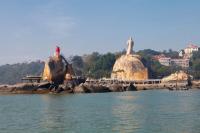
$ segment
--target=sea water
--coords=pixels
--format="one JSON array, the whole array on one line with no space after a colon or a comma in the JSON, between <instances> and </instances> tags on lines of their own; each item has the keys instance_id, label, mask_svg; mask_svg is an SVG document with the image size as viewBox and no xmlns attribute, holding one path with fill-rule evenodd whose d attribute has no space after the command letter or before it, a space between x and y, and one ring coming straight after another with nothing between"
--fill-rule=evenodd
<instances>
[{"instance_id":1,"label":"sea water","mask_svg":"<svg viewBox=\"0 0 200 133\"><path fill-rule=\"evenodd\" d=\"M141 91L114 93L102 93L80 94L54 94L36 95L38 94L30 95L0 95L0 133L200 133L200 90L179 91L157 90L149 90L147 91Z\"/></svg>"}]
</instances>

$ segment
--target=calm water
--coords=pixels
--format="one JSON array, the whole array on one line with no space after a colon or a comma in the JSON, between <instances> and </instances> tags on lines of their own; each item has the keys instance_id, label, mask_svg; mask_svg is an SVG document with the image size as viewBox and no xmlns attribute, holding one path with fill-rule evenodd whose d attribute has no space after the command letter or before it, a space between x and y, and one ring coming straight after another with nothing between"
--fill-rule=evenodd
<instances>
[{"instance_id":1,"label":"calm water","mask_svg":"<svg viewBox=\"0 0 200 133\"><path fill-rule=\"evenodd\" d=\"M113 93L91 94L60 95L0 95L0 133L64 133L62 132L71 133L148 133L200 133L200 90L186 91L182 91L153 90L149 91L128 92L120 93Z\"/></svg>"}]
</instances>

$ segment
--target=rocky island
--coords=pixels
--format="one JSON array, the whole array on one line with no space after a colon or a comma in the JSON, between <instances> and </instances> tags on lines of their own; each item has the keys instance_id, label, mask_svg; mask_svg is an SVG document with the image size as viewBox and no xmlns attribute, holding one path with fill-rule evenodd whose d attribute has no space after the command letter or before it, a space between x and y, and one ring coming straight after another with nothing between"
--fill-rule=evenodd
<instances>
[{"instance_id":1,"label":"rocky island","mask_svg":"<svg viewBox=\"0 0 200 133\"><path fill-rule=\"evenodd\" d=\"M186 90L192 88L200 88L199 82L195 81L192 81L192 76L185 73L183 71L177 72L161 79L148 79L148 70L141 61L141 57L133 52L134 43L131 37L127 42L128 47L126 54L122 55L118 58L114 64L112 73L110 78L93 79L86 77L78 77L74 74L72 65L68 62L62 54L60 54L60 48L56 46L56 50L54 56L48 58L48 59L45 63L44 69L41 77L37 78L37 82L33 82L20 83L13 85L0 85L0 94L6 93L19 94L36 94L59 93L92 93L111 92L134 91L140 90L159 89L179 90L180 89ZM32 81L34 77L27 77L26 80ZM42 82L38 82L38 81L42 80Z\"/></svg>"}]
</instances>

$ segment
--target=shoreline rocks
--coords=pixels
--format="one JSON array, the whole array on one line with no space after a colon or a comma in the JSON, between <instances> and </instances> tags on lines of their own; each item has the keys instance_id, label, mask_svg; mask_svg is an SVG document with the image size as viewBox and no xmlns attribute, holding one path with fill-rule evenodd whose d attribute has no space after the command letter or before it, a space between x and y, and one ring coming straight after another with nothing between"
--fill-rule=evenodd
<instances>
[{"instance_id":1,"label":"shoreline rocks","mask_svg":"<svg viewBox=\"0 0 200 133\"><path fill-rule=\"evenodd\" d=\"M172 84L168 85L162 84L151 84L137 85L135 86L132 84L125 86L118 84L94 84L82 83L78 85L74 85L71 83L64 84L58 85L50 84L49 82L35 83L20 83L13 85L0 85L0 94L40 94L59 93L99 93L114 92L133 91L147 90L158 89L178 90L186 90L196 88L196 89L200 89L200 81L193 81L193 86L188 86L180 84Z\"/></svg>"}]
</instances>

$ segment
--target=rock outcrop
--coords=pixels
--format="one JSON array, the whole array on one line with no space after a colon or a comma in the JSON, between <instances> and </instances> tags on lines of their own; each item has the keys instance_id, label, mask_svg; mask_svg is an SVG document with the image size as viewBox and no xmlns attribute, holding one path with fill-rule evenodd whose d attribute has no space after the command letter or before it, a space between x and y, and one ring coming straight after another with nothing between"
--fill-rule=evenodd
<instances>
[{"instance_id":1,"label":"rock outcrop","mask_svg":"<svg viewBox=\"0 0 200 133\"><path fill-rule=\"evenodd\" d=\"M119 59L117 59L113 67L113 70L111 76L112 79L125 80L144 80L148 79L148 69L144 67L143 63L139 60L142 58L138 55L134 55L133 52L133 47L134 43L131 37L127 42L128 46L126 55L122 55Z\"/></svg>"},{"instance_id":2,"label":"rock outcrop","mask_svg":"<svg viewBox=\"0 0 200 133\"><path fill-rule=\"evenodd\" d=\"M161 81L162 82L179 81L186 81L192 78L191 77L191 76L184 72L185 71L180 71L175 73L174 73L168 76L163 78Z\"/></svg>"},{"instance_id":3,"label":"rock outcrop","mask_svg":"<svg viewBox=\"0 0 200 133\"><path fill-rule=\"evenodd\" d=\"M43 82L41 87L40 85L42 84L40 83L17 83L19 84L11 85L1 85L0 88L0 93L12 93L19 94L17 93L22 94L32 94L36 93L38 94L43 93L47 93L49 92L48 87L46 90L46 88L42 88L42 85L44 87L44 86L46 87L49 85L44 85L44 84Z\"/></svg>"},{"instance_id":4,"label":"rock outcrop","mask_svg":"<svg viewBox=\"0 0 200 133\"><path fill-rule=\"evenodd\" d=\"M43 80L46 80L51 82L62 83L64 79L67 72L67 65L64 61L63 63L63 60L61 56L59 57L50 57L49 60L46 61L45 64L43 75Z\"/></svg>"},{"instance_id":5,"label":"rock outcrop","mask_svg":"<svg viewBox=\"0 0 200 133\"><path fill-rule=\"evenodd\" d=\"M70 74L70 76L74 75L73 72L73 70L71 64L68 63L65 58L61 55L59 56L50 57L50 58L46 61L43 73L43 80L50 81L48 82L53 82L57 84L62 84L65 79L67 74L68 78Z\"/></svg>"},{"instance_id":6,"label":"rock outcrop","mask_svg":"<svg viewBox=\"0 0 200 133\"><path fill-rule=\"evenodd\" d=\"M112 79L129 80L144 80L148 79L148 72L147 68L145 68L143 64L140 60L140 56L136 55L131 55L131 54L129 55L123 55L118 59L116 61L114 65L113 70L111 76Z\"/></svg>"}]
</instances>

